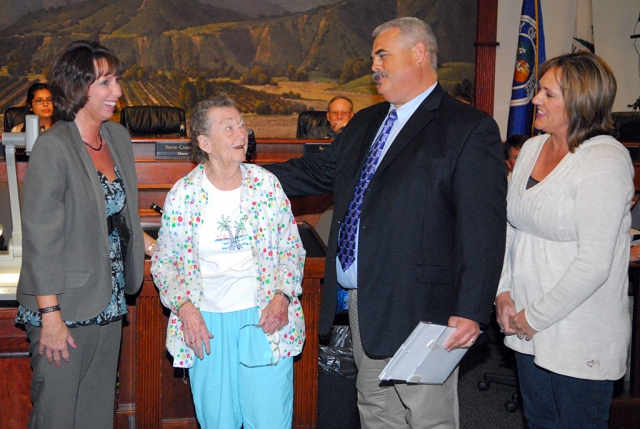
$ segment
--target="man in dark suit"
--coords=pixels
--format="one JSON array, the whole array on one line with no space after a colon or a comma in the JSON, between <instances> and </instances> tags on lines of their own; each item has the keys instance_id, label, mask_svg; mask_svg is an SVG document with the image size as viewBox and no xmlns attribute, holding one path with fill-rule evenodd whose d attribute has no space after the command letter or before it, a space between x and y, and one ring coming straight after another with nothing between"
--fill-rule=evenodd
<instances>
[{"instance_id":1,"label":"man in dark suit","mask_svg":"<svg viewBox=\"0 0 640 429\"><path fill-rule=\"evenodd\" d=\"M292 197L333 192L335 205L327 253L320 330L330 330L335 311L338 283L349 290L349 312L354 342L354 355L359 371L357 382L359 413L364 428L458 428L457 369L443 386L380 382L378 376L389 360L421 320L454 326L458 329L445 345L447 349L471 347L481 333L481 326L488 323L503 261L506 225L506 172L498 126L486 113L451 98L437 81L437 41L430 27L417 18L400 18L381 25L373 33L373 78L386 101L358 112L332 144L320 155L295 159L268 167L281 181L287 194ZM355 237L350 237L349 228L354 229ZM379 155L368 152L379 149Z\"/></svg>"}]
</instances>

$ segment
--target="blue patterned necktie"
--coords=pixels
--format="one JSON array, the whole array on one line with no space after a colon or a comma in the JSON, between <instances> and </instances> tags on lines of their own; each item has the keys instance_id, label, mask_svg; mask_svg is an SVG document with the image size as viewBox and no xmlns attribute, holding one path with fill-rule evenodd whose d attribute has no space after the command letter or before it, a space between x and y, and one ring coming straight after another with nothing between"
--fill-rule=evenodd
<instances>
[{"instance_id":1,"label":"blue patterned necktie","mask_svg":"<svg viewBox=\"0 0 640 429\"><path fill-rule=\"evenodd\" d=\"M382 131L371 146L361 172L359 182L340 230L338 238L338 257L343 271L346 271L353 263L355 259L355 241L358 228L362 203L364 194L376 169L381 152L384 147L397 116L396 110L391 110L384 124Z\"/></svg>"}]
</instances>

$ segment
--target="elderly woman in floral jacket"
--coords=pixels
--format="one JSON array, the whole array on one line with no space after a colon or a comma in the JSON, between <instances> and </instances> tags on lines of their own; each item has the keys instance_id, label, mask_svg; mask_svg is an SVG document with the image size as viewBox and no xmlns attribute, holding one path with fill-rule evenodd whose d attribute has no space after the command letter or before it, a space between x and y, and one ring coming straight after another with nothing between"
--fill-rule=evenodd
<instances>
[{"instance_id":1,"label":"elderly woman in floral jacket","mask_svg":"<svg viewBox=\"0 0 640 429\"><path fill-rule=\"evenodd\" d=\"M223 93L213 99L201 102L195 107L191 122L192 155L198 166L173 186L165 201L162 222L151 270L163 304L171 310L166 343L177 367L190 368L190 380L198 421L202 427L213 428L290 428L292 424L293 396L293 357L301 352L305 338L304 318L300 301L305 254L289 201L275 176L258 166L243 163L247 148L248 136L244 121L234 102Z\"/></svg>"}]
</instances>

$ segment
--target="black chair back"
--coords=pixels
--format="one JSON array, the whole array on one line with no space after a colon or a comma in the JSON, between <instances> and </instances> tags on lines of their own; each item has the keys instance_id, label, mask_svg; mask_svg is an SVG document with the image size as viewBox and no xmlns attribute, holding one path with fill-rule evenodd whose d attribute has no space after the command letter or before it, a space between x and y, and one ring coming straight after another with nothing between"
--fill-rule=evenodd
<instances>
[{"instance_id":1,"label":"black chair back","mask_svg":"<svg viewBox=\"0 0 640 429\"><path fill-rule=\"evenodd\" d=\"M120 123L129 130L132 136L148 136L152 135L157 136L174 134L183 137L187 137L186 129L185 112L182 108L170 106L130 106L125 108L121 111L120 118Z\"/></svg>"},{"instance_id":2,"label":"black chair back","mask_svg":"<svg viewBox=\"0 0 640 429\"><path fill-rule=\"evenodd\" d=\"M296 139L319 139L310 131L314 128L324 128L328 126L328 121L326 116L327 112L325 111L304 111L299 114L297 126Z\"/></svg>"},{"instance_id":3,"label":"black chair back","mask_svg":"<svg viewBox=\"0 0 640 429\"><path fill-rule=\"evenodd\" d=\"M624 142L640 142L640 111L631 111L629 112L612 112L612 115L619 141Z\"/></svg>"},{"instance_id":4,"label":"black chair back","mask_svg":"<svg viewBox=\"0 0 640 429\"><path fill-rule=\"evenodd\" d=\"M20 124L25 122L26 112L26 106L18 106L16 107L10 107L5 110L4 115L4 132L11 132L12 128Z\"/></svg>"}]
</instances>

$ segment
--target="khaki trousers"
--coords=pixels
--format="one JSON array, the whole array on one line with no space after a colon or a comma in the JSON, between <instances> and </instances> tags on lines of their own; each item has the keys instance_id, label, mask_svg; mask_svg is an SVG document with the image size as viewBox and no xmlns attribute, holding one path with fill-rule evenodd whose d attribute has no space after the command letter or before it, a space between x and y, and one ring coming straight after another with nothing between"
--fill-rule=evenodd
<instances>
[{"instance_id":1,"label":"khaki trousers","mask_svg":"<svg viewBox=\"0 0 640 429\"><path fill-rule=\"evenodd\" d=\"M364 352L360 338L356 290L349 290L349 317L353 343L355 364L359 370L356 383L358 398L358 406L362 428L367 429L459 429L459 415L457 385L458 381L458 372L457 368L443 385L423 385L381 381L377 378L391 358L371 359Z\"/></svg>"}]
</instances>

